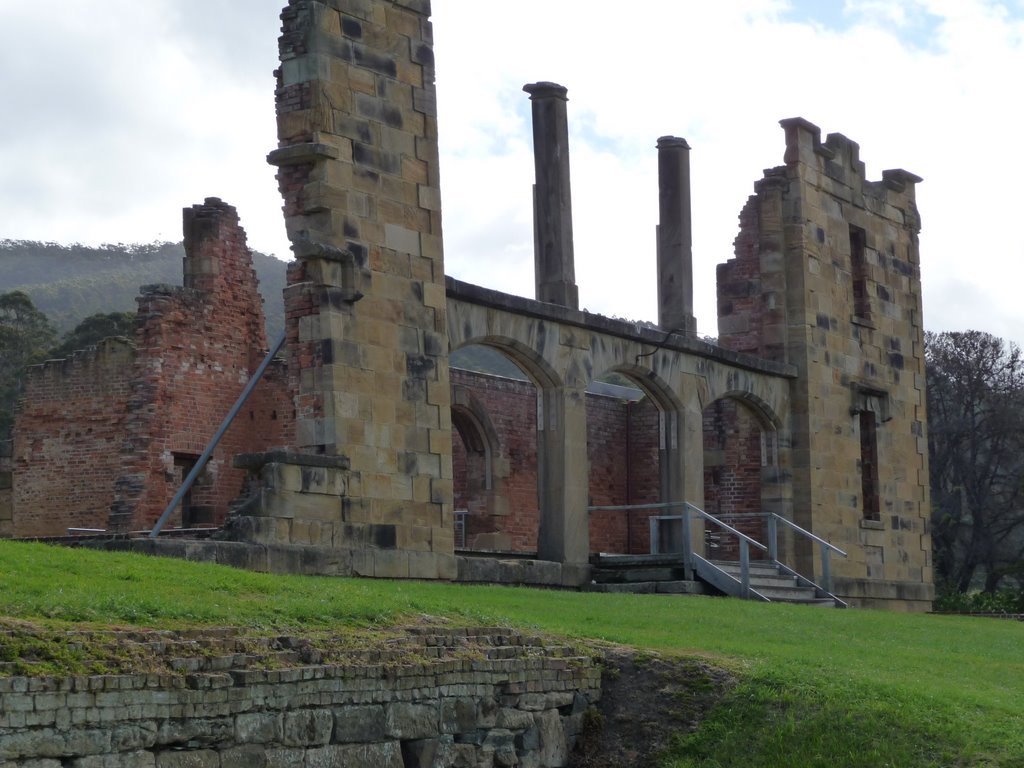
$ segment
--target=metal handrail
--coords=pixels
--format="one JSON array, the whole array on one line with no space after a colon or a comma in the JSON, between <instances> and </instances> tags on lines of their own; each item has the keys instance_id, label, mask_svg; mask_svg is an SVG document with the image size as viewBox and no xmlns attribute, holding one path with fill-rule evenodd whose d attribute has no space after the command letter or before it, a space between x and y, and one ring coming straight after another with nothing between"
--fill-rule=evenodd
<instances>
[{"instance_id":1,"label":"metal handrail","mask_svg":"<svg viewBox=\"0 0 1024 768\"><path fill-rule=\"evenodd\" d=\"M727 513L722 517L735 518L766 518L768 523L768 547L769 557L772 562L784 566L778 556L778 535L777 522L780 521L796 532L819 544L822 569L821 579L822 583L820 587L814 585L836 599L832 593L833 589L831 573L830 552L834 551L844 557L849 557L846 552L789 520L775 513ZM815 583L801 576L811 584Z\"/></svg>"},{"instance_id":2,"label":"metal handrail","mask_svg":"<svg viewBox=\"0 0 1024 768\"><path fill-rule=\"evenodd\" d=\"M719 519L700 509L691 503L686 502L686 506L704 519L714 523L725 529L728 532L732 534L763 551L768 552L770 548L736 529Z\"/></svg>"},{"instance_id":3,"label":"metal handrail","mask_svg":"<svg viewBox=\"0 0 1024 768\"><path fill-rule=\"evenodd\" d=\"M750 588L750 574L749 549L751 545L768 554L770 562L784 568L809 586L825 593L843 607L846 605L832 594L832 583L829 554L833 551L844 557L849 557L846 552L775 513L725 513L719 517L713 516L689 502L662 502L658 503L631 505L588 506L586 511L628 511L642 509L662 509L681 508L682 513L675 515L656 515L649 518L651 533L650 539L652 552L659 550L657 522L668 520L680 520L682 524L683 548L683 559L688 578L692 578L695 553L692 546L689 527L691 510L704 520L715 524L738 538L740 551L741 596L745 598L756 597L756 593ZM822 587L792 570L778 559L778 535L777 524L780 520L796 532L807 537L821 546ZM768 520L768 542L767 546L726 523L721 518L760 518Z\"/></svg>"},{"instance_id":4,"label":"metal handrail","mask_svg":"<svg viewBox=\"0 0 1024 768\"><path fill-rule=\"evenodd\" d=\"M694 512L702 519L714 523L738 538L740 553L740 596L746 600L757 596L750 587L750 545L767 552L768 547L725 523L715 518L689 502L675 502L648 506L654 508L681 507L682 511L680 515L661 515L649 517L652 549L657 548L658 533L657 528L658 521L679 519L681 523L683 540L683 559L688 578L692 578L694 567L694 556L690 528L690 512ZM709 562L707 566L720 570Z\"/></svg>"},{"instance_id":5,"label":"metal handrail","mask_svg":"<svg viewBox=\"0 0 1024 768\"><path fill-rule=\"evenodd\" d=\"M847 553L829 542L815 535L789 520L775 513L766 513L782 522L797 532L828 548L844 557L848 557Z\"/></svg>"}]
</instances>

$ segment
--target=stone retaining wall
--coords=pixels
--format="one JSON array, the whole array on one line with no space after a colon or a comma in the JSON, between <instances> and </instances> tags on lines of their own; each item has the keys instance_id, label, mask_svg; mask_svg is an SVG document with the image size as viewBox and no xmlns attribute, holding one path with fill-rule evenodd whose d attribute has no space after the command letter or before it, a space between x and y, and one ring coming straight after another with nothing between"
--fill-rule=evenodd
<instances>
[{"instance_id":1,"label":"stone retaining wall","mask_svg":"<svg viewBox=\"0 0 1024 768\"><path fill-rule=\"evenodd\" d=\"M41 768L278 768L293 767L397 768L518 766L543 768L566 765L587 711L600 695L600 672L593 659L574 649L502 629L453 629L415 628L373 650L349 651L342 658L285 638L268 643L264 654L228 635L215 643L198 644L156 634L147 644L127 635L111 642L132 642L168 656L149 673L56 677L0 677L0 768L26 767Z\"/></svg>"}]
</instances>

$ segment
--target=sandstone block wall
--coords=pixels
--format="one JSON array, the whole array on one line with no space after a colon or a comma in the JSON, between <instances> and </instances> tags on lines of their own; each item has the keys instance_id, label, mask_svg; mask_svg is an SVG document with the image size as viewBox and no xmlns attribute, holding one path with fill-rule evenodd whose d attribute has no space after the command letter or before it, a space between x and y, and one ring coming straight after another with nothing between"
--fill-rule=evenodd
<instances>
[{"instance_id":1,"label":"sandstone block wall","mask_svg":"<svg viewBox=\"0 0 1024 768\"><path fill-rule=\"evenodd\" d=\"M918 239L920 220L913 193L919 178L902 170L884 171L882 181L867 182L857 143L833 133L822 143L819 128L799 118L782 121L786 134L785 166L768 171L743 211L735 258L718 268L720 344L792 364L801 372L792 386L793 501L798 523L850 553L832 563L837 593L855 604L927 610L933 595L929 510L922 309ZM870 442L873 430L877 460L862 448L862 436ZM877 472L877 483L863 481L869 472Z\"/></svg>"},{"instance_id":2,"label":"sandstone block wall","mask_svg":"<svg viewBox=\"0 0 1024 768\"><path fill-rule=\"evenodd\" d=\"M432 40L428 2L377 0L294 1L283 11L277 95L278 147L268 158L276 166L288 232L296 258L285 294L291 377L295 393L297 450L314 455L344 455L349 462L347 500L332 520L334 547L355 549L377 540L368 555L392 576L410 575L409 555L421 563L417 577L447 577L454 574L451 422Z\"/></svg>"},{"instance_id":3,"label":"sandstone block wall","mask_svg":"<svg viewBox=\"0 0 1024 768\"><path fill-rule=\"evenodd\" d=\"M565 767L588 708L600 697L600 672L593 659L569 648L506 630L486 629L460 630L426 629L384 650L353 652L332 664L320 661L315 647L281 638L275 645L285 650L255 654L250 643L243 654L229 635L212 644L157 637L150 641L182 656L170 660L171 669L163 673L0 678L0 765L39 768L236 768L344 765L350 768L424 768L428 766L518 766L538 768ZM269 668L252 668L251 663L261 658Z\"/></svg>"}]
</instances>

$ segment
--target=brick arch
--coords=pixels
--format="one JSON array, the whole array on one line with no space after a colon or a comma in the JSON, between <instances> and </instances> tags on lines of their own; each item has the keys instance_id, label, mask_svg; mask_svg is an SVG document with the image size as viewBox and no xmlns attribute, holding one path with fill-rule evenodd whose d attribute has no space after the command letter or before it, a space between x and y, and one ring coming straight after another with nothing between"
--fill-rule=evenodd
<instances>
[{"instance_id":1,"label":"brick arch","mask_svg":"<svg viewBox=\"0 0 1024 768\"><path fill-rule=\"evenodd\" d=\"M452 418L453 428L458 432L467 451L482 455L485 459L485 469L484 488L489 490L493 484L493 456L498 451L499 441L497 433L486 410L480 402L466 386L456 385L452 387Z\"/></svg>"},{"instance_id":2,"label":"brick arch","mask_svg":"<svg viewBox=\"0 0 1024 768\"><path fill-rule=\"evenodd\" d=\"M506 483L511 467L505 450L505 446L486 406L470 387L462 384L454 384L452 388L452 405L454 492L456 511L464 512L462 538L457 544L469 548L496 550L510 550L514 548L508 525L509 504Z\"/></svg>"}]
</instances>

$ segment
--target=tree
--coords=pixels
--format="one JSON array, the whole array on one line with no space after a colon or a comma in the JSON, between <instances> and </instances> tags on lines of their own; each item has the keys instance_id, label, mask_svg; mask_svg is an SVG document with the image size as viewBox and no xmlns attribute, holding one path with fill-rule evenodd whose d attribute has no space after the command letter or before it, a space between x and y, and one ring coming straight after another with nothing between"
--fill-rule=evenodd
<instances>
[{"instance_id":1,"label":"tree","mask_svg":"<svg viewBox=\"0 0 1024 768\"><path fill-rule=\"evenodd\" d=\"M64 335L59 346L52 350L50 356L54 358L61 358L69 356L74 352L95 345L103 339L118 336L132 337L134 332L135 314L130 312L114 312L110 313L99 313L91 315L82 320L75 328Z\"/></svg>"},{"instance_id":2,"label":"tree","mask_svg":"<svg viewBox=\"0 0 1024 768\"><path fill-rule=\"evenodd\" d=\"M0 433L6 432L12 423L14 407L20 391L22 378L26 367L44 360L56 340L56 333L47 317L35 307L28 295L20 291L12 291L0 295Z\"/></svg>"},{"instance_id":3,"label":"tree","mask_svg":"<svg viewBox=\"0 0 1024 768\"><path fill-rule=\"evenodd\" d=\"M940 585L963 593L977 583L987 592L995 591L1006 576L1019 568L1024 552L1024 361L1018 346L980 331L926 333L926 349L930 476L933 509L932 530L937 575Z\"/></svg>"}]
</instances>

